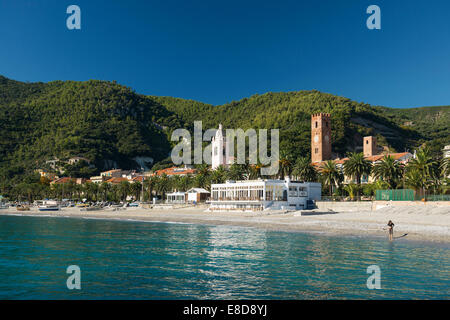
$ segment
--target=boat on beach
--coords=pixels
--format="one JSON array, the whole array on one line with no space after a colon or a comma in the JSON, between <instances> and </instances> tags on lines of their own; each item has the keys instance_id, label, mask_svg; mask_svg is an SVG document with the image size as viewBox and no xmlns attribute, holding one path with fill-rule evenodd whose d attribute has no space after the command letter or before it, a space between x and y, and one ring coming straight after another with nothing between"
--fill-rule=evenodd
<instances>
[{"instance_id":1,"label":"boat on beach","mask_svg":"<svg viewBox=\"0 0 450 320\"><path fill-rule=\"evenodd\" d=\"M38 210L41 211L58 211L60 210L60 206L58 202L54 200L45 200L41 202L43 203L39 205L38 206Z\"/></svg>"},{"instance_id":2,"label":"boat on beach","mask_svg":"<svg viewBox=\"0 0 450 320\"><path fill-rule=\"evenodd\" d=\"M45 205L43 206L39 206L38 209L40 211L59 211L60 209L60 207L58 206Z\"/></svg>"}]
</instances>

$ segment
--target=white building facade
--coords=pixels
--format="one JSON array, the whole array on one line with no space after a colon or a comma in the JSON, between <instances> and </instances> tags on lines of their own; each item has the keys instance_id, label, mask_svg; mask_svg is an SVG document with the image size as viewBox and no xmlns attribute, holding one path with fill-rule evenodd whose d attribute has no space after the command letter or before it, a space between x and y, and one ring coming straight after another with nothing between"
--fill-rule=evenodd
<instances>
[{"instance_id":1,"label":"white building facade","mask_svg":"<svg viewBox=\"0 0 450 320\"><path fill-rule=\"evenodd\" d=\"M274 210L294 210L307 209L309 204L313 201L321 199L321 183L301 182L287 180L259 180L237 181L228 181L222 184L212 184L211 189L210 210L238 210L251 211Z\"/></svg>"},{"instance_id":2,"label":"white building facade","mask_svg":"<svg viewBox=\"0 0 450 320\"><path fill-rule=\"evenodd\" d=\"M443 158L445 159L449 159L450 157L450 145L446 145L443 150ZM446 177L450 179L450 175L448 176Z\"/></svg>"},{"instance_id":3,"label":"white building facade","mask_svg":"<svg viewBox=\"0 0 450 320\"><path fill-rule=\"evenodd\" d=\"M168 193L167 196L166 203L169 204L184 204L186 201L184 192L171 192L173 193Z\"/></svg>"}]
</instances>

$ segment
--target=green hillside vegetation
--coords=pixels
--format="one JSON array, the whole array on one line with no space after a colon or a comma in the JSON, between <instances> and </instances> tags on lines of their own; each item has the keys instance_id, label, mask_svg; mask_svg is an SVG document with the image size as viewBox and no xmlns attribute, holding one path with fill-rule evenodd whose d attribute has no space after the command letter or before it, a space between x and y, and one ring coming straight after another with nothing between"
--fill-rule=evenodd
<instances>
[{"instance_id":1,"label":"green hillside vegetation","mask_svg":"<svg viewBox=\"0 0 450 320\"><path fill-rule=\"evenodd\" d=\"M154 158L156 162L166 157L172 148L167 138L173 128L183 127L183 124L176 115L149 98L137 94L130 89L112 82L98 81L77 82L71 81L57 81L46 84L26 84L1 78L0 85L0 176L11 178L21 173L25 173L43 166L46 160L56 158L63 159L79 155L86 157L100 170L115 166L125 168L134 168L138 167L133 158L139 156Z\"/></svg>"},{"instance_id":2,"label":"green hillside vegetation","mask_svg":"<svg viewBox=\"0 0 450 320\"><path fill-rule=\"evenodd\" d=\"M432 151L436 154L440 153L444 144L449 143L450 131L450 106L444 107L404 109L397 109L382 107L377 107L313 90L309 91L270 93L254 96L219 106L215 106L178 98L164 97L151 97L171 111L179 115L186 124L192 125L194 120L203 120L203 128L216 128L218 123L222 123L225 127L246 129L251 128L280 128L280 147L282 153L290 155L294 158L305 156L310 157L310 114L320 112L327 112L332 114L332 130L333 152L338 156L344 156L350 151L359 150L362 146L363 135L377 135L379 145L387 145L391 151L401 152L414 149L426 142L433 147Z\"/></svg>"}]
</instances>

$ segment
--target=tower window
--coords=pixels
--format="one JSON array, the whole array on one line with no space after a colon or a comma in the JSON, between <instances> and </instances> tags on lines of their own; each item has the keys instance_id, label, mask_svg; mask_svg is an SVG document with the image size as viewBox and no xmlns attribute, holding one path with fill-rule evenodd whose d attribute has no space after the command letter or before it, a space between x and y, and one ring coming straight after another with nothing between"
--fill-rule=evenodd
<instances>
[{"instance_id":1,"label":"tower window","mask_svg":"<svg viewBox=\"0 0 450 320\"><path fill-rule=\"evenodd\" d=\"M318 126L318 122L316 120L315 124L315 128L319 127Z\"/></svg>"},{"instance_id":2,"label":"tower window","mask_svg":"<svg viewBox=\"0 0 450 320\"><path fill-rule=\"evenodd\" d=\"M315 152L317 155L318 152L318 148L315 148Z\"/></svg>"}]
</instances>

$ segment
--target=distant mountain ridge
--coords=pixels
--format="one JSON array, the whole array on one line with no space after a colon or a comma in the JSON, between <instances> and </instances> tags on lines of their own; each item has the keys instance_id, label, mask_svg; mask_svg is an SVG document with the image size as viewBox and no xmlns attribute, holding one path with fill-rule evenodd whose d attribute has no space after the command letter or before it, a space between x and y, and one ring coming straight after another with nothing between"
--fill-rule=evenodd
<instances>
[{"instance_id":1,"label":"distant mountain ridge","mask_svg":"<svg viewBox=\"0 0 450 320\"><path fill-rule=\"evenodd\" d=\"M203 129L216 128L220 122L227 128L280 128L280 151L293 157L310 155L310 113L327 112L332 114L332 129L333 153L344 156L347 151L356 150L362 146L362 137L366 135L376 135L380 144L388 145L392 150L401 151L410 150L426 142L431 145L435 153L439 152L443 145L450 143L450 106L401 109L373 106L318 91L305 91L270 93L256 95L223 105L217 106L186 99L141 95L126 87L113 82L92 80L83 82L67 81L55 81L47 83L25 83L0 76L0 174L6 177L39 167L46 160L56 157L61 158L81 155L91 160L100 171L112 165L124 168L140 168L143 159L152 158L156 162L167 158L174 143L170 141L170 133L177 128L192 128L194 120L203 120Z\"/></svg>"}]
</instances>

